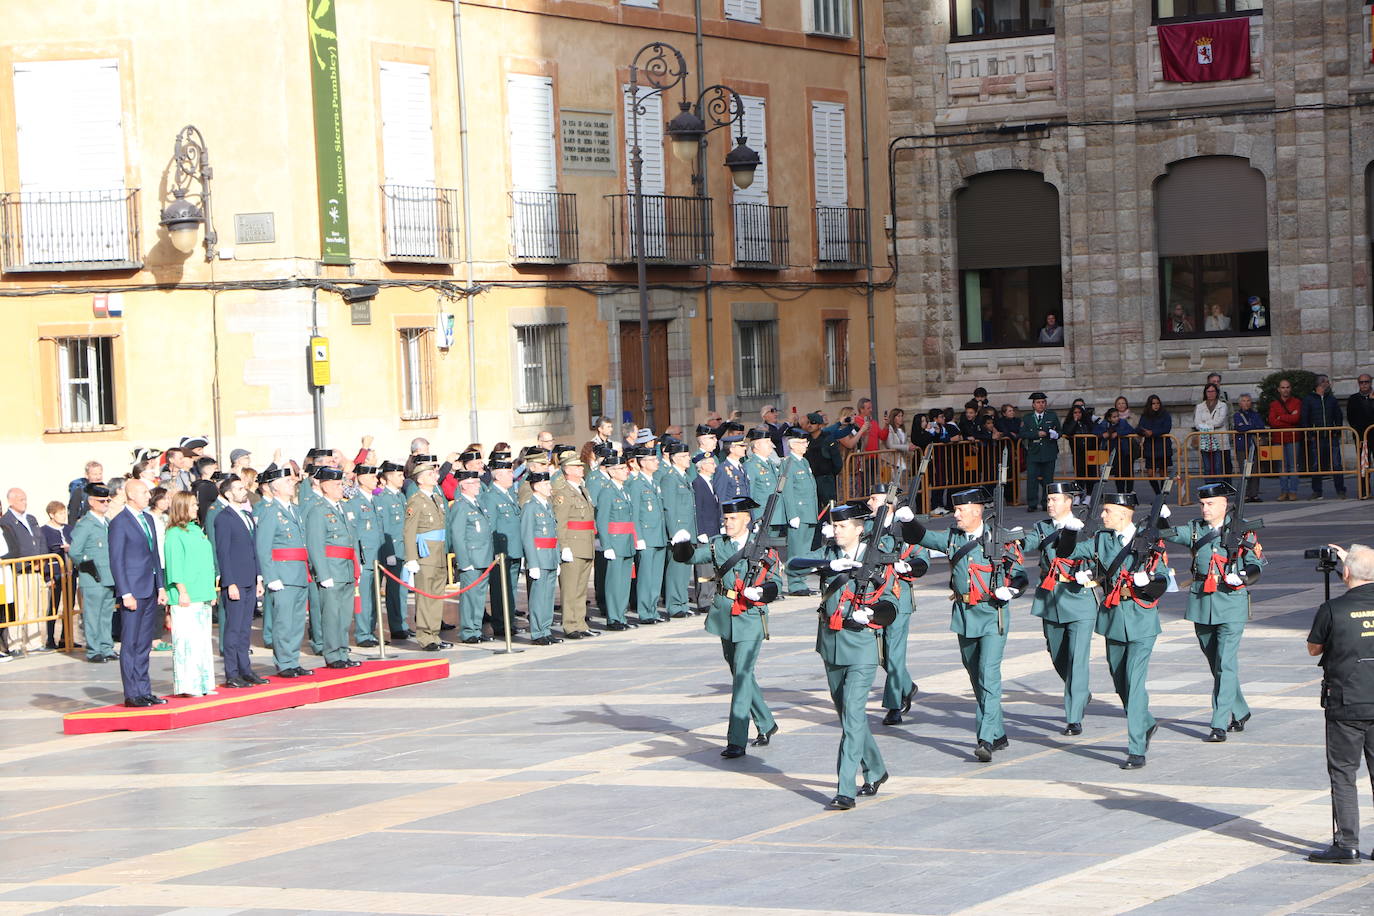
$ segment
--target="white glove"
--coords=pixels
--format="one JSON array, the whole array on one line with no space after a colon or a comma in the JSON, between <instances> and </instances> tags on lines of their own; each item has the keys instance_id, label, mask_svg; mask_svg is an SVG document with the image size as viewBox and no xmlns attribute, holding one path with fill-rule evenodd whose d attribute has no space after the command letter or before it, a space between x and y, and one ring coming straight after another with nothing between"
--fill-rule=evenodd
<instances>
[{"instance_id":1,"label":"white glove","mask_svg":"<svg viewBox=\"0 0 1374 916\"><path fill-rule=\"evenodd\" d=\"M609 561L614 561L616 558L616 552L612 549L605 549L603 552L603 558Z\"/></svg>"},{"instance_id":2,"label":"white glove","mask_svg":"<svg viewBox=\"0 0 1374 916\"><path fill-rule=\"evenodd\" d=\"M404 569L412 574L418 572L420 568L420 564L415 560L409 560L404 564Z\"/></svg>"},{"instance_id":3,"label":"white glove","mask_svg":"<svg viewBox=\"0 0 1374 916\"><path fill-rule=\"evenodd\" d=\"M1132 577L1133 584L1137 587L1144 587L1149 584L1151 577L1147 572L1141 570L1134 573Z\"/></svg>"},{"instance_id":4,"label":"white glove","mask_svg":"<svg viewBox=\"0 0 1374 916\"><path fill-rule=\"evenodd\" d=\"M1233 587L1239 587L1245 584L1237 572L1228 572L1224 577L1224 581L1229 585Z\"/></svg>"},{"instance_id":5,"label":"white glove","mask_svg":"<svg viewBox=\"0 0 1374 916\"><path fill-rule=\"evenodd\" d=\"M823 537L827 539L833 538L834 532L833 524L827 523L821 526L821 532Z\"/></svg>"},{"instance_id":6,"label":"white glove","mask_svg":"<svg viewBox=\"0 0 1374 916\"><path fill-rule=\"evenodd\" d=\"M790 528L795 529L800 529L800 517L793 517L788 520L788 524Z\"/></svg>"},{"instance_id":7,"label":"white glove","mask_svg":"<svg viewBox=\"0 0 1374 916\"><path fill-rule=\"evenodd\" d=\"M690 534L684 529L680 529L672 535L671 543L676 544L689 541L691 538Z\"/></svg>"},{"instance_id":8,"label":"white glove","mask_svg":"<svg viewBox=\"0 0 1374 916\"><path fill-rule=\"evenodd\" d=\"M851 615L854 621L862 625L867 625L871 620L871 613L866 609L862 609L855 612Z\"/></svg>"},{"instance_id":9,"label":"white glove","mask_svg":"<svg viewBox=\"0 0 1374 916\"><path fill-rule=\"evenodd\" d=\"M532 567L528 569L528 574L531 580L538 580L541 575L541 569L537 567Z\"/></svg>"},{"instance_id":10,"label":"white glove","mask_svg":"<svg viewBox=\"0 0 1374 916\"><path fill-rule=\"evenodd\" d=\"M1012 590L1005 586L1000 586L994 590L994 596L1001 601L1008 601L1012 599L1013 595Z\"/></svg>"},{"instance_id":11,"label":"white glove","mask_svg":"<svg viewBox=\"0 0 1374 916\"><path fill-rule=\"evenodd\" d=\"M1081 569L1074 572L1074 578L1077 583L1082 586L1087 586L1092 580L1092 574L1089 570Z\"/></svg>"},{"instance_id":12,"label":"white glove","mask_svg":"<svg viewBox=\"0 0 1374 916\"><path fill-rule=\"evenodd\" d=\"M398 563L398 559L395 555L391 555L386 558L386 565L390 566L394 566Z\"/></svg>"},{"instance_id":13,"label":"white glove","mask_svg":"<svg viewBox=\"0 0 1374 916\"><path fill-rule=\"evenodd\" d=\"M755 586L749 586L742 590L745 598L751 601L760 601L762 597L762 591L761 587Z\"/></svg>"},{"instance_id":14,"label":"white glove","mask_svg":"<svg viewBox=\"0 0 1374 916\"><path fill-rule=\"evenodd\" d=\"M708 535L704 533L698 535L697 540L701 543L708 543L709 539Z\"/></svg>"},{"instance_id":15,"label":"white glove","mask_svg":"<svg viewBox=\"0 0 1374 916\"><path fill-rule=\"evenodd\" d=\"M911 572L912 568L910 564L903 560L898 560L893 564L893 568L896 573L900 575L905 575Z\"/></svg>"},{"instance_id":16,"label":"white glove","mask_svg":"<svg viewBox=\"0 0 1374 916\"><path fill-rule=\"evenodd\" d=\"M830 569L835 572L843 572L847 570L860 568L862 564L855 560L844 558L838 558L831 561L829 565Z\"/></svg>"},{"instance_id":17,"label":"white glove","mask_svg":"<svg viewBox=\"0 0 1374 916\"><path fill-rule=\"evenodd\" d=\"M564 547L561 551L561 561L565 563L572 562L574 557L570 547Z\"/></svg>"},{"instance_id":18,"label":"white glove","mask_svg":"<svg viewBox=\"0 0 1374 916\"><path fill-rule=\"evenodd\" d=\"M1077 531L1083 529L1083 522L1075 516L1071 514L1060 519L1053 520L1053 524L1056 529L1067 529Z\"/></svg>"},{"instance_id":19,"label":"white glove","mask_svg":"<svg viewBox=\"0 0 1374 916\"><path fill-rule=\"evenodd\" d=\"M284 586L281 580L272 580L267 586L269 590L274 592L282 590Z\"/></svg>"},{"instance_id":20,"label":"white glove","mask_svg":"<svg viewBox=\"0 0 1374 916\"><path fill-rule=\"evenodd\" d=\"M635 550L642 550L646 549L646 542L642 539L637 539L635 543Z\"/></svg>"},{"instance_id":21,"label":"white glove","mask_svg":"<svg viewBox=\"0 0 1374 916\"><path fill-rule=\"evenodd\" d=\"M910 507L905 505L898 508L894 514L896 521L904 523L914 520L915 515Z\"/></svg>"},{"instance_id":22,"label":"white glove","mask_svg":"<svg viewBox=\"0 0 1374 916\"><path fill-rule=\"evenodd\" d=\"M331 578L330 578L319 581L319 587L328 589L334 587L334 580Z\"/></svg>"},{"instance_id":23,"label":"white glove","mask_svg":"<svg viewBox=\"0 0 1374 916\"><path fill-rule=\"evenodd\" d=\"M1053 428L1048 431L1048 437L1052 440L1057 440L1060 436L1059 432Z\"/></svg>"},{"instance_id":24,"label":"white glove","mask_svg":"<svg viewBox=\"0 0 1374 916\"><path fill-rule=\"evenodd\" d=\"M1171 513L1170 508L1166 504L1161 506L1160 515L1161 519L1166 519L1170 517Z\"/></svg>"},{"instance_id":25,"label":"white glove","mask_svg":"<svg viewBox=\"0 0 1374 916\"><path fill-rule=\"evenodd\" d=\"M464 572L471 571L475 569L475 567L471 565L461 567L460 572Z\"/></svg>"}]
</instances>

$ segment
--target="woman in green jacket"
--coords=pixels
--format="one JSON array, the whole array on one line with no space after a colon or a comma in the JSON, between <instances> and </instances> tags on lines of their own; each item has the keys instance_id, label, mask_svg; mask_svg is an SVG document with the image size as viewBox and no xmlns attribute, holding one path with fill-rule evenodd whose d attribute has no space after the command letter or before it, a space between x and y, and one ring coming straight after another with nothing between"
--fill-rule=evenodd
<instances>
[{"instance_id":1,"label":"woman in green jacket","mask_svg":"<svg viewBox=\"0 0 1374 916\"><path fill-rule=\"evenodd\" d=\"M172 620L174 695L199 696L216 694L211 629L211 609L216 597L216 565L213 547L197 520L197 498L189 492L178 492L172 495L164 544L164 560L169 603Z\"/></svg>"}]
</instances>

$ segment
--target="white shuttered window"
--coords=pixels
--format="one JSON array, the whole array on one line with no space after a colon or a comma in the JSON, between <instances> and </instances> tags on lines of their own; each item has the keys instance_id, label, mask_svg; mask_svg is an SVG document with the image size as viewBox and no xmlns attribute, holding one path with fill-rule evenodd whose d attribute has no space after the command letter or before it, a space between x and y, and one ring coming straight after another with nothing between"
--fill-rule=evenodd
<instances>
[{"instance_id":1,"label":"white shuttered window","mask_svg":"<svg viewBox=\"0 0 1374 916\"><path fill-rule=\"evenodd\" d=\"M430 69L424 65L382 61L379 73L383 151L383 170L387 208L386 217L388 256L399 257L434 258L440 255L440 218L435 166L430 78Z\"/></svg>"},{"instance_id":2,"label":"white shuttered window","mask_svg":"<svg viewBox=\"0 0 1374 916\"><path fill-rule=\"evenodd\" d=\"M723 10L725 18L734 20L750 22L761 22L761 16L762 0L724 0Z\"/></svg>"},{"instance_id":3,"label":"white shuttered window","mask_svg":"<svg viewBox=\"0 0 1374 916\"><path fill-rule=\"evenodd\" d=\"M758 153L760 160L753 182L747 189L734 189L734 203L746 205L734 207L736 260L740 262L766 262L770 260L771 244L771 223L767 206L769 202L767 143L766 130L766 98L741 95L744 111L742 132L746 136L748 145Z\"/></svg>"},{"instance_id":4,"label":"white shuttered window","mask_svg":"<svg viewBox=\"0 0 1374 916\"><path fill-rule=\"evenodd\" d=\"M849 225L847 209L848 203L848 184L844 104L831 102L812 102L813 170L817 211L818 244L821 261L848 261Z\"/></svg>"},{"instance_id":5,"label":"white shuttered window","mask_svg":"<svg viewBox=\"0 0 1374 916\"><path fill-rule=\"evenodd\" d=\"M557 164L552 77L510 73L507 77L508 121L512 192L513 243L515 256L522 258L552 258L558 255Z\"/></svg>"},{"instance_id":6,"label":"white shuttered window","mask_svg":"<svg viewBox=\"0 0 1374 916\"><path fill-rule=\"evenodd\" d=\"M639 90L639 103L643 110L638 117L638 136L642 162L641 188L644 195L664 195L666 186L664 151L662 95L647 96L651 89L641 86ZM650 257L663 257L666 253L666 212L663 200L645 199L645 256ZM623 86L625 105L626 175L628 192L634 194L633 163L633 150L635 143L635 105L631 98L629 84ZM631 226L628 237L633 240L636 236ZM633 221L633 210L627 206L627 211Z\"/></svg>"}]
</instances>

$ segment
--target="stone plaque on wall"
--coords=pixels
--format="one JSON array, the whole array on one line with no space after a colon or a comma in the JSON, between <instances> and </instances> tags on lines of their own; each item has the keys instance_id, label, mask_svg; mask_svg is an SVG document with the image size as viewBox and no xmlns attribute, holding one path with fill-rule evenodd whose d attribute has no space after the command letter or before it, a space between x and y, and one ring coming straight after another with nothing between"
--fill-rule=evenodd
<instances>
[{"instance_id":1,"label":"stone plaque on wall","mask_svg":"<svg viewBox=\"0 0 1374 916\"><path fill-rule=\"evenodd\" d=\"M604 174L615 174L617 170L615 155L615 133L613 115L609 112L599 112L561 109L560 120L562 155L562 167L565 172Z\"/></svg>"}]
</instances>

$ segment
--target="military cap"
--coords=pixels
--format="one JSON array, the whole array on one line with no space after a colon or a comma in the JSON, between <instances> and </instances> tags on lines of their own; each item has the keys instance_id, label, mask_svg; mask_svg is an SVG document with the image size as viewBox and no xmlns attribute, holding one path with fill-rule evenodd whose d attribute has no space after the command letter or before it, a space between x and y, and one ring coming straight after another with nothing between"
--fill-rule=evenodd
<instances>
[{"instance_id":1,"label":"military cap","mask_svg":"<svg viewBox=\"0 0 1374 916\"><path fill-rule=\"evenodd\" d=\"M237 479L238 475L230 472L220 470L214 472L209 479L213 482L218 483L228 479Z\"/></svg>"},{"instance_id":2,"label":"military cap","mask_svg":"<svg viewBox=\"0 0 1374 916\"><path fill-rule=\"evenodd\" d=\"M552 462L552 455L547 451L536 448L526 453L523 460L527 463L536 462L548 464Z\"/></svg>"},{"instance_id":3,"label":"military cap","mask_svg":"<svg viewBox=\"0 0 1374 916\"><path fill-rule=\"evenodd\" d=\"M716 428L710 426L706 424L698 424L695 428L695 434L698 436L716 435Z\"/></svg>"},{"instance_id":4,"label":"military cap","mask_svg":"<svg viewBox=\"0 0 1374 916\"><path fill-rule=\"evenodd\" d=\"M510 451L505 449L493 449L488 456L488 461L509 460L512 456Z\"/></svg>"},{"instance_id":5,"label":"military cap","mask_svg":"<svg viewBox=\"0 0 1374 916\"><path fill-rule=\"evenodd\" d=\"M726 514L748 512L754 509L760 508L759 504L750 498L741 496L732 499L726 500L721 503L721 508L722 514Z\"/></svg>"},{"instance_id":6,"label":"military cap","mask_svg":"<svg viewBox=\"0 0 1374 916\"><path fill-rule=\"evenodd\" d=\"M379 471L377 466L362 464L354 467L354 471L355 475L376 475Z\"/></svg>"},{"instance_id":7,"label":"military cap","mask_svg":"<svg viewBox=\"0 0 1374 916\"><path fill-rule=\"evenodd\" d=\"M689 448L686 444L679 441L674 440L665 443L662 447L663 454L667 456L688 452Z\"/></svg>"},{"instance_id":8,"label":"military cap","mask_svg":"<svg viewBox=\"0 0 1374 916\"><path fill-rule=\"evenodd\" d=\"M413 463L411 473L411 477L417 477L421 473L428 470L438 470L439 467L436 455L413 455Z\"/></svg>"},{"instance_id":9,"label":"military cap","mask_svg":"<svg viewBox=\"0 0 1374 916\"><path fill-rule=\"evenodd\" d=\"M457 471L453 475L456 480L480 480L481 476L481 472L473 470L462 469Z\"/></svg>"},{"instance_id":10,"label":"military cap","mask_svg":"<svg viewBox=\"0 0 1374 916\"><path fill-rule=\"evenodd\" d=\"M536 483L549 481L551 479L551 475L546 472L535 472L531 471L526 476L526 481L532 485Z\"/></svg>"},{"instance_id":11,"label":"military cap","mask_svg":"<svg viewBox=\"0 0 1374 916\"><path fill-rule=\"evenodd\" d=\"M110 499L112 494L109 487L103 483L88 483L84 488L85 495L90 498L99 499Z\"/></svg>"},{"instance_id":12,"label":"military cap","mask_svg":"<svg viewBox=\"0 0 1374 916\"><path fill-rule=\"evenodd\" d=\"M1133 508L1139 505L1138 498L1135 493L1128 492L1126 493L1107 493L1103 495L1102 501L1104 505L1116 505Z\"/></svg>"},{"instance_id":13,"label":"military cap","mask_svg":"<svg viewBox=\"0 0 1374 916\"><path fill-rule=\"evenodd\" d=\"M311 460L323 457L328 457L333 454L332 450L324 448L312 448L307 451L306 458L307 460Z\"/></svg>"},{"instance_id":14,"label":"military cap","mask_svg":"<svg viewBox=\"0 0 1374 916\"><path fill-rule=\"evenodd\" d=\"M986 488L980 487L975 487L957 491L951 496L952 505L977 504L985 504L993 500Z\"/></svg>"},{"instance_id":15,"label":"military cap","mask_svg":"<svg viewBox=\"0 0 1374 916\"><path fill-rule=\"evenodd\" d=\"M615 454L617 450L610 443L602 442L593 446L593 454L597 457L605 459Z\"/></svg>"},{"instance_id":16,"label":"military cap","mask_svg":"<svg viewBox=\"0 0 1374 916\"><path fill-rule=\"evenodd\" d=\"M379 473L384 474L397 471L404 472L404 465L393 462L388 460L384 460L379 467Z\"/></svg>"},{"instance_id":17,"label":"military cap","mask_svg":"<svg viewBox=\"0 0 1374 916\"><path fill-rule=\"evenodd\" d=\"M275 467L264 470L257 478L257 483L267 483L279 479L290 478L291 472L288 467Z\"/></svg>"},{"instance_id":18,"label":"military cap","mask_svg":"<svg viewBox=\"0 0 1374 916\"><path fill-rule=\"evenodd\" d=\"M183 449L205 448L208 444L208 437L204 436L187 436L180 439L178 446Z\"/></svg>"},{"instance_id":19,"label":"military cap","mask_svg":"<svg viewBox=\"0 0 1374 916\"><path fill-rule=\"evenodd\" d=\"M1077 482L1071 481L1057 481L1049 483L1046 487L1047 494L1056 494L1073 496L1081 493L1081 489Z\"/></svg>"},{"instance_id":20,"label":"military cap","mask_svg":"<svg viewBox=\"0 0 1374 916\"><path fill-rule=\"evenodd\" d=\"M755 428L749 430L746 435L747 440L751 442L763 439L769 438L770 434L768 430L761 428Z\"/></svg>"},{"instance_id":21,"label":"military cap","mask_svg":"<svg viewBox=\"0 0 1374 916\"><path fill-rule=\"evenodd\" d=\"M714 460L717 458L713 453L705 451L698 451L692 458L692 462L695 464L705 460Z\"/></svg>"},{"instance_id":22,"label":"military cap","mask_svg":"<svg viewBox=\"0 0 1374 916\"><path fill-rule=\"evenodd\" d=\"M866 505L861 504L855 505L843 504L832 507L828 514L828 520L832 523L847 520L861 520L869 518L870 514Z\"/></svg>"},{"instance_id":23,"label":"military cap","mask_svg":"<svg viewBox=\"0 0 1374 916\"><path fill-rule=\"evenodd\" d=\"M1224 481L1220 481L1201 485L1197 491L1198 498L1228 498L1235 495L1236 491L1232 485Z\"/></svg>"},{"instance_id":24,"label":"military cap","mask_svg":"<svg viewBox=\"0 0 1374 916\"><path fill-rule=\"evenodd\" d=\"M577 451L576 447L568 444L556 444L552 447L551 452L555 457L563 452L570 451Z\"/></svg>"},{"instance_id":25,"label":"military cap","mask_svg":"<svg viewBox=\"0 0 1374 916\"><path fill-rule=\"evenodd\" d=\"M782 436L786 439L808 439L809 435L805 430L796 426L788 428Z\"/></svg>"},{"instance_id":26,"label":"military cap","mask_svg":"<svg viewBox=\"0 0 1374 916\"><path fill-rule=\"evenodd\" d=\"M736 434L729 434L720 438L720 443L728 445L744 441L744 437Z\"/></svg>"},{"instance_id":27,"label":"military cap","mask_svg":"<svg viewBox=\"0 0 1374 916\"><path fill-rule=\"evenodd\" d=\"M341 481L344 475L342 470L337 468L323 467L317 467L312 472L312 477L322 482L332 480Z\"/></svg>"},{"instance_id":28,"label":"military cap","mask_svg":"<svg viewBox=\"0 0 1374 916\"><path fill-rule=\"evenodd\" d=\"M463 452L459 456L459 463L466 463L473 460L482 460L482 456L481 453L475 450L468 450Z\"/></svg>"},{"instance_id":29,"label":"military cap","mask_svg":"<svg viewBox=\"0 0 1374 916\"><path fill-rule=\"evenodd\" d=\"M608 467L623 466L626 462L626 457L613 451L609 455L605 456L602 462L602 467Z\"/></svg>"},{"instance_id":30,"label":"military cap","mask_svg":"<svg viewBox=\"0 0 1374 916\"><path fill-rule=\"evenodd\" d=\"M585 467L586 465L575 450L569 450L560 454L564 456L559 463L559 467Z\"/></svg>"},{"instance_id":31,"label":"military cap","mask_svg":"<svg viewBox=\"0 0 1374 916\"><path fill-rule=\"evenodd\" d=\"M1029 401L1042 400L1040 399L1048 400L1047 396L1044 392L1040 391L1036 391L1029 396Z\"/></svg>"},{"instance_id":32,"label":"military cap","mask_svg":"<svg viewBox=\"0 0 1374 916\"><path fill-rule=\"evenodd\" d=\"M823 423L825 419L823 414L819 412L811 412L806 415L806 419L813 424L819 424Z\"/></svg>"},{"instance_id":33,"label":"military cap","mask_svg":"<svg viewBox=\"0 0 1374 916\"><path fill-rule=\"evenodd\" d=\"M513 463L504 459L494 459L488 463L488 469L493 470L503 469L508 470L513 468Z\"/></svg>"},{"instance_id":34,"label":"military cap","mask_svg":"<svg viewBox=\"0 0 1374 916\"><path fill-rule=\"evenodd\" d=\"M135 462L149 462L161 456L162 450L154 448L136 448L132 451Z\"/></svg>"}]
</instances>

